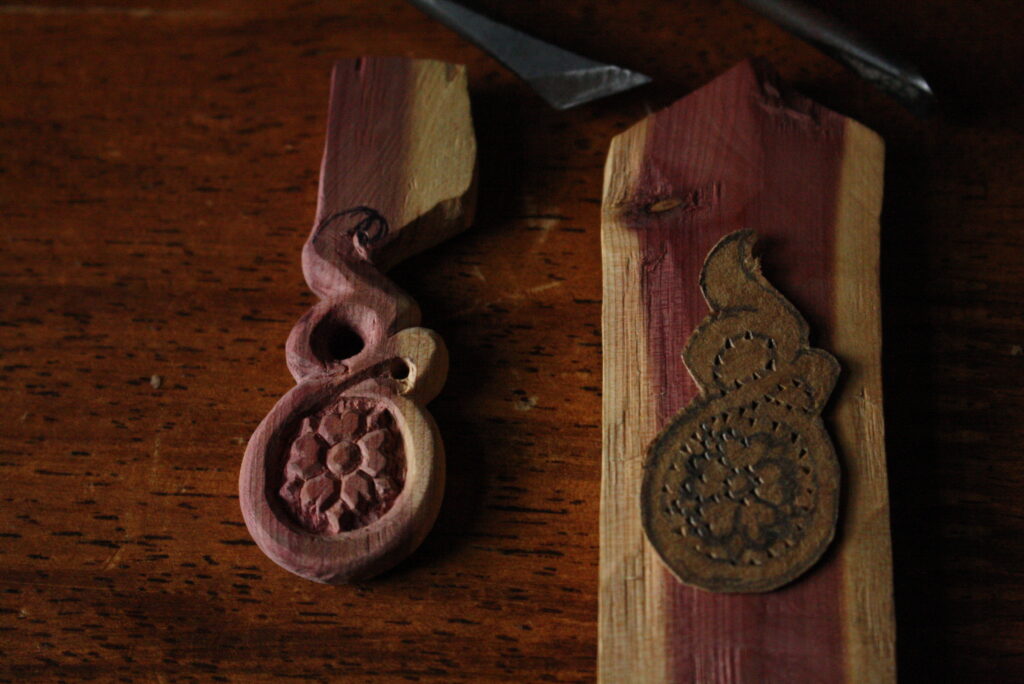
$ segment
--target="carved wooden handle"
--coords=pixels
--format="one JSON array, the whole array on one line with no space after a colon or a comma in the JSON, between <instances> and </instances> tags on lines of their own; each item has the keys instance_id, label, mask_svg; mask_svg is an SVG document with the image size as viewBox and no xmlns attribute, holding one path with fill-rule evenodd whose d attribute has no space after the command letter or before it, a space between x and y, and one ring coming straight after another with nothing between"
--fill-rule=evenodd
<instances>
[{"instance_id":1,"label":"carved wooden handle","mask_svg":"<svg viewBox=\"0 0 1024 684\"><path fill-rule=\"evenodd\" d=\"M420 315L416 303L382 275L383 270L465 228L471 216L475 174L475 149L464 68L439 62L367 58L335 64L316 223L302 251L303 271L309 287L322 299L296 323L285 346L288 366L297 383L262 421L248 444L240 475L241 508L249 531L264 553L283 567L310 580L336 583L369 577L389 568L415 549L433 524L444 490L443 448L432 418L422 409L441 389L447 372L447 352L438 334L418 326Z\"/></svg>"}]
</instances>

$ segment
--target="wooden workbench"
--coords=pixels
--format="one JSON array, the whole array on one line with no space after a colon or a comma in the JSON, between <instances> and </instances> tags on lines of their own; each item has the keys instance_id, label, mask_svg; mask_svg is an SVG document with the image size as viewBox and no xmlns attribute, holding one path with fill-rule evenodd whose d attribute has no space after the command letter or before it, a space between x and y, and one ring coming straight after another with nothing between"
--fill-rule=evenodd
<instances>
[{"instance_id":1,"label":"wooden workbench","mask_svg":"<svg viewBox=\"0 0 1024 684\"><path fill-rule=\"evenodd\" d=\"M475 7L589 56L643 71L656 80L645 89L563 113L554 112L482 53L399 0L284 3L108 0L0 5L0 611L0 680L252 680L590 681L595 674L600 453L600 291L599 214L602 168L610 137L750 55L766 55L793 86L878 131L888 142L883 251L886 413L892 501L900 672L904 681L1011 681L1024 677L1024 461L1020 453L1024 401L1024 59L1024 10L1015 2L910 2L821 3L920 64L946 105L932 120L917 120L836 65L732 1L652 2L471 3ZM248 537L237 504L237 472L245 442L274 401L292 385L282 354L289 328L314 300L303 284L298 255L313 218L331 63L361 53L427 57L468 64L480 155L479 211L473 229L397 268L393 276L422 304L424 324L442 333L453 355L449 383L432 406L448 451L447 494L438 524L416 555L386 576L351 588L321 586L292 577L265 558Z\"/></svg>"}]
</instances>

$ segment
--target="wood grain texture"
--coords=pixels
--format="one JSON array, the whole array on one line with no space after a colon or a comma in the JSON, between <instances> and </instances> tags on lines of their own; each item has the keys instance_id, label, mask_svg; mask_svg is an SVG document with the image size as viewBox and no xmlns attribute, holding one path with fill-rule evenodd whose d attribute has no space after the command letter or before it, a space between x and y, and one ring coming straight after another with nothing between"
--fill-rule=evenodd
<instances>
[{"instance_id":1,"label":"wood grain texture","mask_svg":"<svg viewBox=\"0 0 1024 684\"><path fill-rule=\"evenodd\" d=\"M880 391L864 400L880 370L880 336L873 302L878 300L877 249L882 177L882 142L857 124L783 88L765 63L746 62L613 140L606 169L603 225L605 376L602 512L602 573L599 653L601 678L606 681L742 682L859 681L889 681L894 677L892 588ZM846 374L832 406L854 405L855 410L825 410L826 424L836 424L835 439L851 510L868 510L869 524L847 524L833 551L799 581L764 595L720 595L686 586L673 577L644 540L638 513L645 446L701 388L715 386L710 376L715 354L687 347L692 375L686 373L679 351L705 318L706 307L697 284L704 257L724 235L743 227L763 235L768 278L810 321L814 336L837 357ZM837 251L839 231L857 231L860 251ZM854 290L864 300L851 315L855 323L836 323L847 314L841 303ZM826 519L836 510L822 488ZM812 526L819 542L829 527ZM845 156L856 158L856 171L849 171ZM859 580L866 572L876 581L866 586ZM817 470L829 473L827 453ZM654 537L665 555L665 534ZM819 438L807 450L822 452ZM682 559L669 552L674 569Z\"/></svg>"},{"instance_id":2,"label":"wood grain texture","mask_svg":"<svg viewBox=\"0 0 1024 684\"><path fill-rule=\"evenodd\" d=\"M359 58L334 65L316 221L302 252L306 284L322 298L294 327L285 346L289 367L298 383L262 421L249 441L239 476L240 505L248 530L262 550L279 565L305 578L326 583L342 583L369 578L394 566L419 546L436 519L444 489L444 453L436 425L422 407L438 394L448 371L448 352L437 333L417 326L420 312L414 301L383 275L383 269L466 228L471 220L475 186L476 152L464 68L443 62L394 58Z\"/></svg>"},{"instance_id":3,"label":"wood grain texture","mask_svg":"<svg viewBox=\"0 0 1024 684\"><path fill-rule=\"evenodd\" d=\"M1024 331L1024 133L1024 60L1015 59L1024 29L1024 6L1003 0L890 2L821 0L821 6L919 62L946 107L929 121L915 119L840 67L734 2L466 2L473 7L581 53L649 73L656 79L643 90L565 113L553 112L494 61L400 0L355 0L282 4L242 0L84 0L75 3L42 1L0 7L0 542L0 681L327 681L384 682L593 681L596 669L600 434L600 204L603 167L610 138L753 54L768 55L794 88L880 132L887 145L882 255L887 447L891 477L900 675L905 682L1024 680L1024 552L1022 482ZM445 389L429 406L446 441L446 492L438 521L417 553L371 582L339 587L302 581L272 565L251 541L237 506L237 471L245 440L295 380L281 361L288 330L315 302L297 262L316 208L331 64L364 54L401 55L466 64L480 155L479 207L472 229L396 266L389 274L420 303L424 320L443 337L453 359Z\"/></svg>"}]
</instances>

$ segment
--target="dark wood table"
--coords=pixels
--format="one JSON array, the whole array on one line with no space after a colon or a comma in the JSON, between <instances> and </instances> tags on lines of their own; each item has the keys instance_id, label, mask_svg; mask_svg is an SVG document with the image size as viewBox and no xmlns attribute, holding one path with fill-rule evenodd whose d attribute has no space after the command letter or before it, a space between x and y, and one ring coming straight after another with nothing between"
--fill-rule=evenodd
<instances>
[{"instance_id":1,"label":"dark wood table","mask_svg":"<svg viewBox=\"0 0 1024 684\"><path fill-rule=\"evenodd\" d=\"M879 131L888 143L883 276L886 402L901 676L904 681L1014 681L1024 677L1024 419L1024 6L1011 0L821 3L918 63L939 91L943 109L928 121L913 117L829 60L730 0L471 4L580 53L647 72L654 85L562 114L551 110L491 59L402 2L370 0L283 3L106 0L0 5L0 658L0 680L249 681L258 679L587 681L595 677L601 386L599 211L602 169L609 137L751 55L765 55L800 90ZM312 221L331 61L361 54L398 54L467 63L480 151L480 211L471 231L398 267L394 276L423 306L425 323L445 336L454 360L448 384L431 408L446 438L449 488L438 524L419 552L387 576L357 586L327 587L297 579L270 563L251 542L238 511L236 473L247 437L275 400L293 384L282 358L288 329L313 301L301 278L298 255Z\"/></svg>"}]
</instances>

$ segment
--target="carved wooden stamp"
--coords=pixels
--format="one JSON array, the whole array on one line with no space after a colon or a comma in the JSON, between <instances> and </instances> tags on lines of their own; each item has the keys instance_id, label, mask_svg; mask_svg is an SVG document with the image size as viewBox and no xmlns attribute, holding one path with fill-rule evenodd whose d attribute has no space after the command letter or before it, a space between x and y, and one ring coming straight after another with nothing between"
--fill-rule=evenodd
<instances>
[{"instance_id":1,"label":"carved wooden stamp","mask_svg":"<svg viewBox=\"0 0 1024 684\"><path fill-rule=\"evenodd\" d=\"M304 279L321 300L295 324L286 344L287 365L298 384L277 403L250 439L240 474L240 504L250 533L265 554L283 567L311 580L336 583L369 577L391 567L418 546L435 520L445 485L443 448L434 422L422 407L439 392L447 372L447 351L436 333L420 327L417 304L382 274L394 264L465 229L471 216L475 176L475 149L464 68L444 63L393 58L362 59L339 62L334 68L316 222L302 253Z\"/></svg>"},{"instance_id":2,"label":"carved wooden stamp","mask_svg":"<svg viewBox=\"0 0 1024 684\"><path fill-rule=\"evenodd\" d=\"M646 536L678 579L711 591L752 592L772 590L796 578L818 560L833 537L838 511L839 466L832 443L819 416L840 371L831 354L808 346L808 325L794 307L768 283L751 251L755 236L748 230L725 236L709 253L700 276L700 288L712 312L694 332L683 351L683 358L701 394L672 419L649 447L641 493L641 513Z\"/></svg>"}]
</instances>

